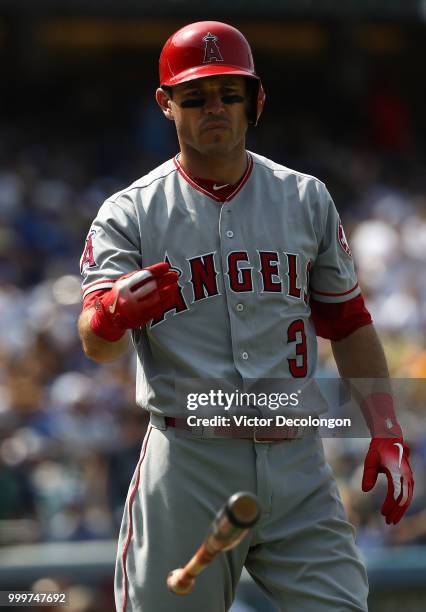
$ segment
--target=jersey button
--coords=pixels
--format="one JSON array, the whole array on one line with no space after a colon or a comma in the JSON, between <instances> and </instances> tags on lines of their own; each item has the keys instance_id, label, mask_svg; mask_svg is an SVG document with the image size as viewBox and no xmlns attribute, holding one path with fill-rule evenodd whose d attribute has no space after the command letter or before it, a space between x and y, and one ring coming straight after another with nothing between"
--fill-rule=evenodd
<instances>
[{"instance_id":1,"label":"jersey button","mask_svg":"<svg viewBox=\"0 0 426 612\"><path fill-rule=\"evenodd\" d=\"M242 303L238 303L236 306L236 310L239 312L242 312L244 309L244 305Z\"/></svg>"},{"instance_id":2,"label":"jersey button","mask_svg":"<svg viewBox=\"0 0 426 612\"><path fill-rule=\"evenodd\" d=\"M226 232L226 236L229 238L232 238L234 235L233 231L229 230Z\"/></svg>"},{"instance_id":3,"label":"jersey button","mask_svg":"<svg viewBox=\"0 0 426 612\"><path fill-rule=\"evenodd\" d=\"M249 356L247 352L243 352L242 355L241 354L243 360L247 360L249 357Z\"/></svg>"}]
</instances>

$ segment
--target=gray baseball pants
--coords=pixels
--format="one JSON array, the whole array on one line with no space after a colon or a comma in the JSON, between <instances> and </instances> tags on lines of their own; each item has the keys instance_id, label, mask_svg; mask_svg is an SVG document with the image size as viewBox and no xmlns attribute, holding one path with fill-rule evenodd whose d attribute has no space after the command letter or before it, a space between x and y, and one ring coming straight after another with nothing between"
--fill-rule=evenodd
<instances>
[{"instance_id":1,"label":"gray baseball pants","mask_svg":"<svg viewBox=\"0 0 426 612\"><path fill-rule=\"evenodd\" d=\"M368 588L366 571L354 542L354 530L347 520L331 469L325 461L321 439L309 437L271 444L238 439L200 438L188 431L166 428L163 417L152 417L130 487L125 507L118 545L115 580L115 599L118 612L225 612L231 607L243 566L281 612L337 612L366 611ZM248 537L233 550L222 554L198 577L194 591L186 596L177 596L167 591L166 580L169 571L185 564L201 543L215 514L229 496L239 490L248 490L258 495L262 505L262 517Z\"/></svg>"}]
</instances>

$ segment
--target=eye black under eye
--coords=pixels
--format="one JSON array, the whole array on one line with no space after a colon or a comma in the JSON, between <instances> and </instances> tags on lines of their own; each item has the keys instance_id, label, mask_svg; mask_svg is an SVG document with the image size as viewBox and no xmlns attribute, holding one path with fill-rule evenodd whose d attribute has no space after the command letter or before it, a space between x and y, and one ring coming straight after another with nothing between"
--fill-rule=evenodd
<instances>
[{"instance_id":1,"label":"eye black under eye","mask_svg":"<svg viewBox=\"0 0 426 612\"><path fill-rule=\"evenodd\" d=\"M229 94L222 96L221 99L224 104L229 104L240 103L244 102L244 97L240 95L236 94Z\"/></svg>"},{"instance_id":2,"label":"eye black under eye","mask_svg":"<svg viewBox=\"0 0 426 612\"><path fill-rule=\"evenodd\" d=\"M192 108L199 107L203 106L205 102L205 98L193 98L191 99L185 100L181 102L180 106L183 108Z\"/></svg>"},{"instance_id":3,"label":"eye black under eye","mask_svg":"<svg viewBox=\"0 0 426 612\"><path fill-rule=\"evenodd\" d=\"M194 108L203 106L205 102L205 98L194 98L182 101L180 105L183 108ZM244 102L244 97L238 94L227 94L220 97L223 103L228 105L231 104L240 103Z\"/></svg>"}]
</instances>

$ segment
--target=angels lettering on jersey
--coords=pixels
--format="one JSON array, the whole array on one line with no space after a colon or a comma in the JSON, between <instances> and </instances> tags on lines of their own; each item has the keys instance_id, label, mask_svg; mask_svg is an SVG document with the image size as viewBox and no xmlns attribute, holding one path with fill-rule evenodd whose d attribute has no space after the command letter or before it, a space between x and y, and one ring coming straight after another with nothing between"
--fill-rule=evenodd
<instances>
[{"instance_id":1,"label":"angels lettering on jersey","mask_svg":"<svg viewBox=\"0 0 426 612\"><path fill-rule=\"evenodd\" d=\"M246 251L233 251L228 254L224 273L230 288L234 293L255 292L260 280L260 293L280 293L291 299L301 300L307 305L309 301L308 289L309 285L309 275L312 263L308 261L303 264L302 259L298 254L283 252L285 270L281 269L279 252L275 251L259 251L255 257L256 261L250 260L249 255ZM189 275L188 281L192 288L192 299L189 303L183 293L181 283L175 305L170 309L177 314L181 313L189 309L191 305L201 300L212 298L220 293L217 280L221 267L217 265L216 259L220 254L212 252L191 258L186 260L187 271L183 270L176 265L166 253L165 259L181 277ZM154 326L164 319L165 312L162 318L151 322ZM258 274L257 280L253 277Z\"/></svg>"}]
</instances>

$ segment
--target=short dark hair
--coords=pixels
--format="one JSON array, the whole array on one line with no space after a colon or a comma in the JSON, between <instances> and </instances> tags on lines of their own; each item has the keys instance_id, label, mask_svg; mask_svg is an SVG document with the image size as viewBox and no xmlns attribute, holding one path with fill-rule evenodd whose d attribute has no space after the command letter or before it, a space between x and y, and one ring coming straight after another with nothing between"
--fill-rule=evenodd
<instances>
[{"instance_id":1,"label":"short dark hair","mask_svg":"<svg viewBox=\"0 0 426 612\"><path fill-rule=\"evenodd\" d=\"M172 98L172 87L168 86L162 86L161 89L168 95L171 100Z\"/></svg>"}]
</instances>

